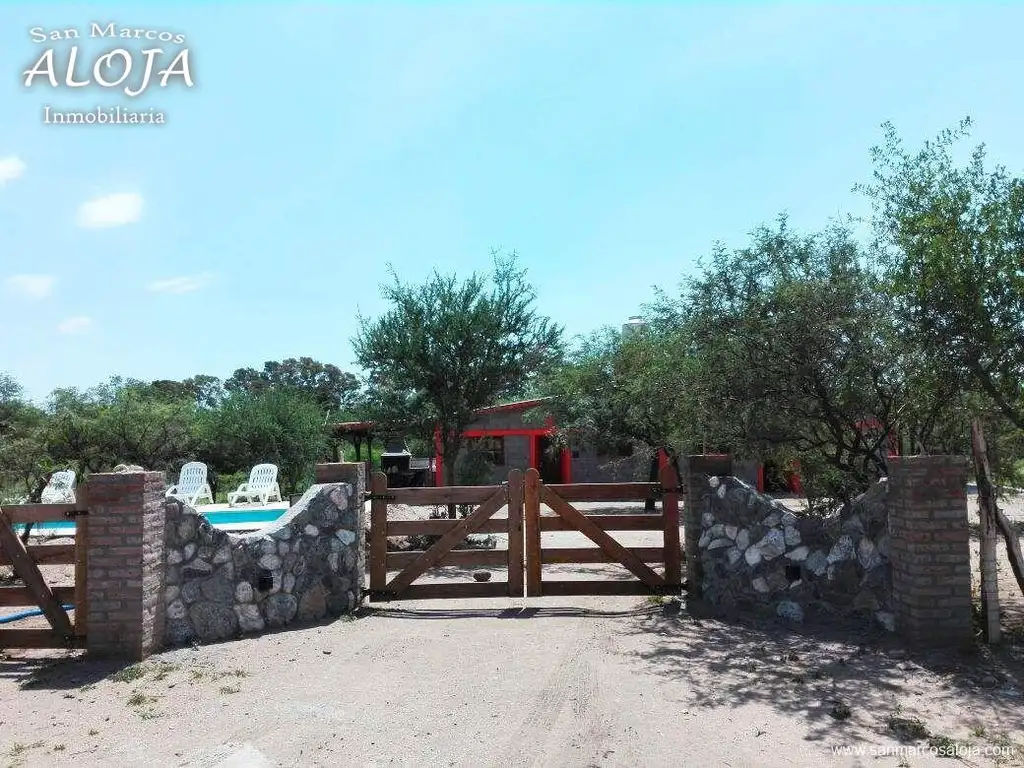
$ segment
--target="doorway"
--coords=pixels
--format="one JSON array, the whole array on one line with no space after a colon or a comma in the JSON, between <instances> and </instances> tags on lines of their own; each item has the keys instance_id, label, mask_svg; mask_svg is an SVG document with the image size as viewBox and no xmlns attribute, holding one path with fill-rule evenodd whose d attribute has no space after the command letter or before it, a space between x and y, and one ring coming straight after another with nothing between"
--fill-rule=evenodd
<instances>
[{"instance_id":1,"label":"doorway","mask_svg":"<svg viewBox=\"0 0 1024 768\"><path fill-rule=\"evenodd\" d=\"M536 436L535 441L535 453L537 468L542 482L547 483L557 484L562 482L562 472L561 451L554 448L551 438L546 436Z\"/></svg>"}]
</instances>

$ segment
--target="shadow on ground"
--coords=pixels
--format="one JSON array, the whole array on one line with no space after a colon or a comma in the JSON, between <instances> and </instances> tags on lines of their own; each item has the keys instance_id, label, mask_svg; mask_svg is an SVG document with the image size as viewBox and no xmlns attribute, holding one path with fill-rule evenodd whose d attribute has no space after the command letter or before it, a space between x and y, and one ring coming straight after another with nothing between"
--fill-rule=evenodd
<instances>
[{"instance_id":1,"label":"shadow on ground","mask_svg":"<svg viewBox=\"0 0 1024 768\"><path fill-rule=\"evenodd\" d=\"M67 651L63 656L8 656L0 653L0 679L13 680L23 689L64 690L73 690L92 685L119 672L129 666L126 662L90 659L81 651Z\"/></svg>"},{"instance_id":2,"label":"shadow on ground","mask_svg":"<svg viewBox=\"0 0 1024 768\"><path fill-rule=\"evenodd\" d=\"M576 607L531 607L496 609L480 608L429 609L421 608L395 608L377 607L368 609L369 615L385 619L422 620L450 620L486 618L503 619L586 618L600 619L605 618L642 617L662 613L662 608L648 605L631 609L616 611L605 611Z\"/></svg>"},{"instance_id":3,"label":"shadow on ground","mask_svg":"<svg viewBox=\"0 0 1024 768\"><path fill-rule=\"evenodd\" d=\"M980 645L974 653L939 652L909 653L895 638L854 623L814 624L794 628L777 620L748 617L726 620L695 616L684 609L674 616L665 611L653 612L620 631L620 649L630 662L637 662L664 679L678 681L682 704L692 708L734 707L752 703L767 706L783 714L803 716L808 721L812 739L848 744L857 731L878 733L904 742L945 736L930 729L926 738L912 727L918 711L942 709L958 713L961 731L984 729L992 736L1020 729L1024 707L1024 636L1004 645L997 654Z\"/></svg>"}]
</instances>

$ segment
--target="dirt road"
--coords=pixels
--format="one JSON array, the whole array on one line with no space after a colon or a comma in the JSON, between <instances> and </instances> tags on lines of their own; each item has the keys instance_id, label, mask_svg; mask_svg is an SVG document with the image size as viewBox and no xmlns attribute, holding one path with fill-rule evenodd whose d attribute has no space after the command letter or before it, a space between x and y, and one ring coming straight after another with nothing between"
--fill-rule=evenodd
<instances>
[{"instance_id":1,"label":"dirt road","mask_svg":"<svg viewBox=\"0 0 1024 768\"><path fill-rule=\"evenodd\" d=\"M865 639L867 651L809 628L797 635L774 625L751 626L692 619L674 605L658 606L632 598L542 599L395 603L365 611L361 618L163 654L127 671L93 662L55 663L26 655L0 660L0 757L13 765L267 766L271 765L548 766L611 766L879 764L877 760L832 754L833 748L853 746L895 749L902 745L891 718L918 719L931 738L1006 750L1002 764L1024 764L1024 702L1020 674L995 662L980 671L953 659L907 659ZM911 758L912 765L943 764L927 756ZM979 674L992 672L992 688L978 685ZM993 764L992 758L972 757L968 764ZM897 766L901 758L893 755L879 763Z\"/></svg>"},{"instance_id":2,"label":"dirt road","mask_svg":"<svg viewBox=\"0 0 1024 768\"><path fill-rule=\"evenodd\" d=\"M1024 635L1009 638L1002 651L992 657L907 656L892 639L864 633L863 627L789 628L768 621L730 623L690 617L677 603L658 605L636 597L460 600L374 604L356 618L162 654L128 669L41 652L0 654L0 765L225 766L328 765L486 766L873 765L951 765L934 754L940 749L958 751L966 765L1024 765ZM628 577L623 569L610 566L545 566L553 578ZM635 547L658 543L650 541L628 532L616 537ZM467 572L445 568L432 578L466 580ZM561 533L545 545L576 546L584 543Z\"/></svg>"}]
</instances>

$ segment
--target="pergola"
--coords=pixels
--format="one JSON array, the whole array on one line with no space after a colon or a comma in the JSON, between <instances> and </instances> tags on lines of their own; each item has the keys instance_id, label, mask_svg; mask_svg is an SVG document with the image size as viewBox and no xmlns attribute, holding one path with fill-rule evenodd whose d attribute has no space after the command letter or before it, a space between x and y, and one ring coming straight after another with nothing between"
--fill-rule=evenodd
<instances>
[{"instance_id":1,"label":"pergola","mask_svg":"<svg viewBox=\"0 0 1024 768\"><path fill-rule=\"evenodd\" d=\"M362 447L364 440L366 444L366 462L372 461L372 443L374 432L375 423L368 421L342 422L333 425L333 436L337 439L351 442L355 449L355 461L363 461L362 454ZM335 446L335 460L341 461L339 447Z\"/></svg>"}]
</instances>

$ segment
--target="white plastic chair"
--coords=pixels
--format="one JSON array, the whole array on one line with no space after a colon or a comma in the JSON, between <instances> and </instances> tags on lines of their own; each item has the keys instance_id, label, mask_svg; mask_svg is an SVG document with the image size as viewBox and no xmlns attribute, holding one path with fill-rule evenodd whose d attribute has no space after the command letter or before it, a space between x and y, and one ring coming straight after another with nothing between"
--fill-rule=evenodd
<instances>
[{"instance_id":1,"label":"white plastic chair","mask_svg":"<svg viewBox=\"0 0 1024 768\"><path fill-rule=\"evenodd\" d=\"M212 492L207 480L208 472L207 466L201 462L189 462L182 467L177 484L171 487L165 494L165 498L174 498L194 507L202 500L206 499L209 504L214 504Z\"/></svg>"},{"instance_id":2,"label":"white plastic chair","mask_svg":"<svg viewBox=\"0 0 1024 768\"><path fill-rule=\"evenodd\" d=\"M63 504L76 502L76 473L72 470L63 470L52 473L47 485L41 495L41 503L48 504Z\"/></svg>"},{"instance_id":3,"label":"white plastic chair","mask_svg":"<svg viewBox=\"0 0 1024 768\"><path fill-rule=\"evenodd\" d=\"M278 468L272 464L258 464L251 470L248 482L241 484L236 491L228 494L228 500L229 506L233 506L243 498L246 502L258 502L265 505L272 500L282 502L280 490L277 482Z\"/></svg>"}]
</instances>

